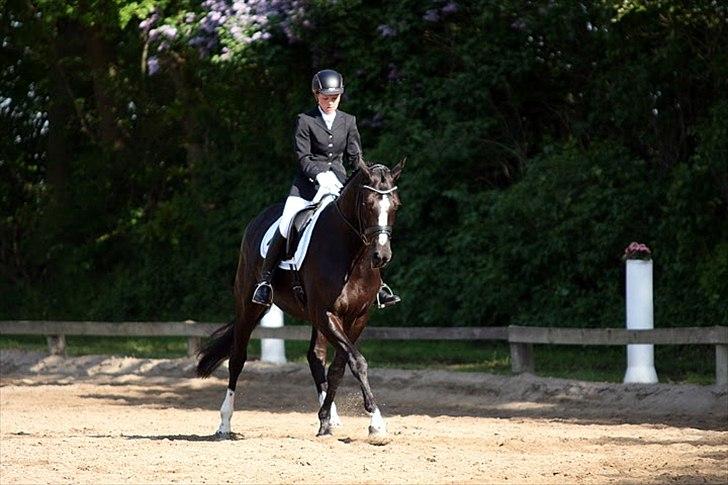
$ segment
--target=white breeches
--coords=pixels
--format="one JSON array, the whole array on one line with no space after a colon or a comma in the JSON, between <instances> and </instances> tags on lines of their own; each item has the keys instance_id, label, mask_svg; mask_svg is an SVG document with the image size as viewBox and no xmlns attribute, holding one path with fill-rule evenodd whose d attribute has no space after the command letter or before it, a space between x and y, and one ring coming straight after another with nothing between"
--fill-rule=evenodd
<instances>
[{"instance_id":1,"label":"white breeches","mask_svg":"<svg viewBox=\"0 0 728 485\"><path fill-rule=\"evenodd\" d=\"M279 232L285 239L288 235L290 226L294 215L311 203L312 202L297 196L289 196L286 200L285 204L279 225Z\"/></svg>"}]
</instances>

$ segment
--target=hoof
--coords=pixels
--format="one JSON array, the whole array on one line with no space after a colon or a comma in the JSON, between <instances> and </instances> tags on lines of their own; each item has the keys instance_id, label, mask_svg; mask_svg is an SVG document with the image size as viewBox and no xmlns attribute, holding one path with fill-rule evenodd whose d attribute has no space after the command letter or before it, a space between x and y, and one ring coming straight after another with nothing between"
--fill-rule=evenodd
<instances>
[{"instance_id":1,"label":"hoof","mask_svg":"<svg viewBox=\"0 0 728 485\"><path fill-rule=\"evenodd\" d=\"M224 432L219 430L213 435L216 440L224 441L222 440L230 440L231 438L231 432Z\"/></svg>"},{"instance_id":2,"label":"hoof","mask_svg":"<svg viewBox=\"0 0 728 485\"><path fill-rule=\"evenodd\" d=\"M327 425L327 426L322 425L319 430L316 436L319 437L333 436L331 425Z\"/></svg>"},{"instance_id":3,"label":"hoof","mask_svg":"<svg viewBox=\"0 0 728 485\"><path fill-rule=\"evenodd\" d=\"M393 440L389 435L385 433L379 432L372 433L372 429L370 426L370 433L368 439L368 443L375 446L383 446L388 444Z\"/></svg>"}]
</instances>

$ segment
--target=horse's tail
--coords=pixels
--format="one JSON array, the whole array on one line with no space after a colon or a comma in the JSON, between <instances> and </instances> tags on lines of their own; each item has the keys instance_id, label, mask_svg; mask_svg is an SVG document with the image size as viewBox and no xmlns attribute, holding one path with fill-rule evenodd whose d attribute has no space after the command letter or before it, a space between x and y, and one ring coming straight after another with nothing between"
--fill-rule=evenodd
<instances>
[{"instance_id":1,"label":"horse's tail","mask_svg":"<svg viewBox=\"0 0 728 485\"><path fill-rule=\"evenodd\" d=\"M228 323L228 324L217 329L211 336L208 342L199 350L197 354L200 359L197 365L196 373L198 377L204 378L209 377L212 373L225 359L229 358L233 340L234 325L235 319Z\"/></svg>"}]
</instances>

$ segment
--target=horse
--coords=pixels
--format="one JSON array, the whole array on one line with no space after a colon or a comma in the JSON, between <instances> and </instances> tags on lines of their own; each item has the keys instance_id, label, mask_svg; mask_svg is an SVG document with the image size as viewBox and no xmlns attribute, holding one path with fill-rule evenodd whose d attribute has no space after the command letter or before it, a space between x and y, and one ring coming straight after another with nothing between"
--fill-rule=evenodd
<instances>
[{"instance_id":1,"label":"horse","mask_svg":"<svg viewBox=\"0 0 728 485\"><path fill-rule=\"evenodd\" d=\"M321 211L311 237L309 249L296 279L294 272L277 269L272 280L274 291L273 303L291 316L311 323L313 329L307 358L320 400L318 436L330 435L338 420L333 402L347 364L361 386L364 408L371 417L368 431L371 438L386 436L386 426L369 384L367 362L355 344L368 322L370 309L381 285L380 269L387 265L392 258L391 235L400 201L396 184L404 165L404 159L391 169L381 164L368 166L359 156L356 169L346 181L339 196ZM240 249L234 286L235 316L230 323L216 330L198 353L197 375L204 378L209 376L225 359L229 359L229 382L220 411L221 422L216 435L221 438L230 438L236 383L247 359L247 347L252 331L269 308L251 302L251 298L263 260L258 251L267 229L282 215L282 203L266 208L246 226ZM326 343L331 343L335 350L335 355L326 373ZM305 292L305 302L293 291L294 282L302 285Z\"/></svg>"}]
</instances>

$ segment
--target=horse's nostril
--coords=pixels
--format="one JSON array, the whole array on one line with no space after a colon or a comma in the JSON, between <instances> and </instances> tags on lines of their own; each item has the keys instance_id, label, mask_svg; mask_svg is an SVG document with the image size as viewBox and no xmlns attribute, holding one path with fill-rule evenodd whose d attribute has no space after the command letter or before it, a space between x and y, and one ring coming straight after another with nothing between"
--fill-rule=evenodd
<instances>
[{"instance_id":1,"label":"horse's nostril","mask_svg":"<svg viewBox=\"0 0 728 485\"><path fill-rule=\"evenodd\" d=\"M379 252L372 252L372 266L375 268L381 268L387 265L391 258L390 257Z\"/></svg>"},{"instance_id":2,"label":"horse's nostril","mask_svg":"<svg viewBox=\"0 0 728 485\"><path fill-rule=\"evenodd\" d=\"M376 268L381 267L384 263L382 256L379 252L373 252L372 255L372 266Z\"/></svg>"}]
</instances>

